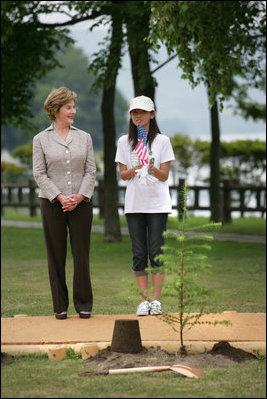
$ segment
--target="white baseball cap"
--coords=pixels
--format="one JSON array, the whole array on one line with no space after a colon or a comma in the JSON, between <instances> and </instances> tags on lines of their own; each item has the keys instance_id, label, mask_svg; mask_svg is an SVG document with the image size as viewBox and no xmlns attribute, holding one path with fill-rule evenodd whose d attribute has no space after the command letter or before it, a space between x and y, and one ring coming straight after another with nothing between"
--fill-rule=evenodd
<instances>
[{"instance_id":1,"label":"white baseball cap","mask_svg":"<svg viewBox=\"0 0 267 399\"><path fill-rule=\"evenodd\" d=\"M145 111L155 111L155 109L153 101L148 97L141 95L143 96L138 96L132 99L130 103L130 105L129 112L130 112L134 109L141 109Z\"/></svg>"}]
</instances>

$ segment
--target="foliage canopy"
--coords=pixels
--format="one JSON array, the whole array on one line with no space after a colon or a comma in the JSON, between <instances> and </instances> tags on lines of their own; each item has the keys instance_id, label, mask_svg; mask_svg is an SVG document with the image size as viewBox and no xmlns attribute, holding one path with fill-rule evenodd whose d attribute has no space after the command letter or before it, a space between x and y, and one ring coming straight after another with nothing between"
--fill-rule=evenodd
<instances>
[{"instance_id":1,"label":"foliage canopy","mask_svg":"<svg viewBox=\"0 0 267 399\"><path fill-rule=\"evenodd\" d=\"M59 64L56 58L58 51L62 51L73 40L67 36L67 29L57 30L47 27L41 29L36 26L37 18L38 14L44 12L52 12L55 6L36 1L27 2L13 1L1 1L1 57L2 63L1 86L1 125L11 124L15 126L22 126L27 127L31 126L28 119L32 116L29 105L30 101L33 97L33 93L32 89L38 80Z\"/></svg>"},{"instance_id":2,"label":"foliage canopy","mask_svg":"<svg viewBox=\"0 0 267 399\"><path fill-rule=\"evenodd\" d=\"M151 43L157 45L158 40L162 41L166 46L169 53L177 52L179 60L178 65L183 69L182 77L189 80L193 87L203 82L208 89L210 105L213 105L217 96L221 103L240 85L234 80L237 76L255 87L259 86L265 73L266 35L266 3L262 1L218 1L152 1L152 20L153 30L150 39Z\"/></svg>"}]
</instances>

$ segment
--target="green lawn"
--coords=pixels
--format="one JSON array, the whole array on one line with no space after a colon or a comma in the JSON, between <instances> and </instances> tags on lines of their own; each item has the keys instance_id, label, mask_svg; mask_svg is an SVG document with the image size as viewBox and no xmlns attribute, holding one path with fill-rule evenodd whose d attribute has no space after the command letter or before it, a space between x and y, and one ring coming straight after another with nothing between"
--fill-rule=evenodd
<instances>
[{"instance_id":1,"label":"green lawn","mask_svg":"<svg viewBox=\"0 0 267 399\"><path fill-rule=\"evenodd\" d=\"M77 398L142 398L213 398L217 397L252 398L266 398L266 386L265 382L266 366L265 360L249 361L229 369L205 369L206 376L202 379L196 380L187 379L174 373L156 373L115 376L104 376L82 377L78 374L88 368L82 359L67 359L61 362L52 362L45 356L16 356L14 362L8 365L2 366L2 397ZM1 305L2 317L8 317L22 313L32 316L53 314L43 234L41 229L2 227L2 298ZM216 289L216 293L206 305L208 310L212 312L227 310L235 310L241 312L265 312L266 295L265 245L236 242L212 242L212 249L209 255L209 262L213 267L213 273L207 277L207 285ZM102 234L93 233L91 241L91 273L94 297L93 314L134 314L140 299L135 289L131 267L131 255L129 236L123 236L122 243L105 244ZM69 246L68 248L67 269L70 303L69 314L75 314L72 302L72 281L73 269ZM163 287L162 300L165 312L177 312L176 298L169 295ZM194 306L190 311L198 311Z\"/></svg>"},{"instance_id":2,"label":"green lawn","mask_svg":"<svg viewBox=\"0 0 267 399\"><path fill-rule=\"evenodd\" d=\"M42 229L16 228L6 227L2 229L2 295L1 310L4 317L22 313L30 315L48 315L52 313L51 298L43 234ZM217 293L207 305L210 311L214 312L226 310L235 310L241 312L265 312L265 246L261 244L214 241L209 256L209 262L213 267L213 273L208 277L207 285L216 288ZM131 250L129 236L123 236L122 242L109 244L105 243L102 234L93 233L91 240L91 273L94 296L94 313L101 314L114 314L133 313L139 300L135 287L131 266ZM176 298L169 295L170 293L163 289L162 300L166 312L176 311ZM67 269L66 269L68 285L70 290L70 299L72 298L72 279L73 271L70 247L68 247ZM69 314L75 314L74 308L71 301L70 302ZM196 311L199 309L193 308L189 311Z\"/></svg>"},{"instance_id":3,"label":"green lawn","mask_svg":"<svg viewBox=\"0 0 267 399\"><path fill-rule=\"evenodd\" d=\"M266 361L249 361L235 366L231 368L205 369L205 377L198 379L190 379L171 372L99 376L91 376L83 377L79 376L80 372L88 370L88 366L80 359L69 359L59 362L53 362L42 356L17 357L13 363L1 367L2 393L2 398L266 398L266 372Z\"/></svg>"},{"instance_id":4,"label":"green lawn","mask_svg":"<svg viewBox=\"0 0 267 399\"><path fill-rule=\"evenodd\" d=\"M233 233L253 235L266 235L266 221L264 218L248 217L238 218L232 220L232 223L223 225L222 228L217 231L219 233ZM41 217L38 209L37 217L30 217L28 210L24 209L16 210L9 208L5 208L4 216L3 214L2 219L5 220L13 220L32 221L36 221L41 222ZM195 230L199 230L199 226L210 222L208 217L201 217L189 216L187 222L187 227L195 227ZM178 217L169 216L168 221L168 229L179 229ZM97 215L94 215L93 224L96 225L104 225L104 219L100 219ZM126 226L125 216L120 216L120 223L122 227Z\"/></svg>"}]
</instances>

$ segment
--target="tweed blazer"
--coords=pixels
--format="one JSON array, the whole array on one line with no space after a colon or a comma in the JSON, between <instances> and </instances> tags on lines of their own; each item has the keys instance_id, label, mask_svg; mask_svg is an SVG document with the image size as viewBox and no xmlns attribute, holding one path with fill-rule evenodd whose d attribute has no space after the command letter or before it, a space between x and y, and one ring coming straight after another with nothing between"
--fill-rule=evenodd
<instances>
[{"instance_id":1,"label":"tweed blazer","mask_svg":"<svg viewBox=\"0 0 267 399\"><path fill-rule=\"evenodd\" d=\"M81 194L85 196L87 201L90 200L93 195L95 185L96 169L94 154L91 135L83 131L71 126L66 140L63 140L59 134L54 129L52 124L51 126L34 136L33 141L33 175L37 184L40 188L39 197L48 199L52 202L56 201L56 196L61 193L67 196L73 194Z\"/></svg>"}]
</instances>

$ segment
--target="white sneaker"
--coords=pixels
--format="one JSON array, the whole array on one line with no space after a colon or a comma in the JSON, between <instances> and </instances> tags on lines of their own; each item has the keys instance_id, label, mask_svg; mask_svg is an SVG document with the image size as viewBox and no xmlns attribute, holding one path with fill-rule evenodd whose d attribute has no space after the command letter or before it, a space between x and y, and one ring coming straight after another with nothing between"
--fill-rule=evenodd
<instances>
[{"instance_id":1,"label":"white sneaker","mask_svg":"<svg viewBox=\"0 0 267 399\"><path fill-rule=\"evenodd\" d=\"M148 301L144 301L138 305L136 315L138 316L142 316L149 315L150 309L150 303Z\"/></svg>"},{"instance_id":2,"label":"white sneaker","mask_svg":"<svg viewBox=\"0 0 267 399\"><path fill-rule=\"evenodd\" d=\"M162 314L162 310L161 303L159 301L155 300L150 303L150 315L158 315Z\"/></svg>"}]
</instances>

